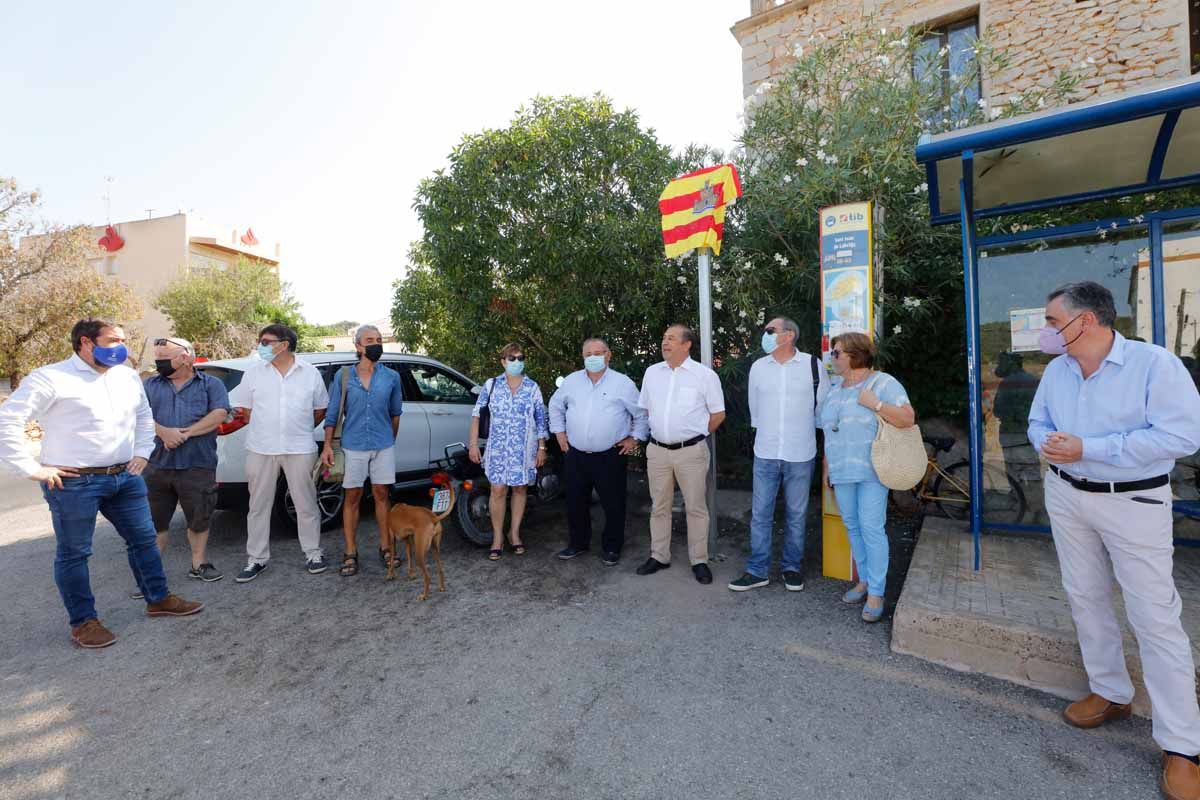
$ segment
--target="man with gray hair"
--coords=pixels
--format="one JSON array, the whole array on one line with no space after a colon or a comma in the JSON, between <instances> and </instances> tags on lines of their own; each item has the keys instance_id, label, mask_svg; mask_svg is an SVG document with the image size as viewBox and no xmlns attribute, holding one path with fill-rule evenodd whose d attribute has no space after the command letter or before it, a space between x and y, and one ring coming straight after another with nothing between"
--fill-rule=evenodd
<instances>
[{"instance_id":1,"label":"man with gray hair","mask_svg":"<svg viewBox=\"0 0 1200 800\"><path fill-rule=\"evenodd\" d=\"M742 576L727 585L730 590L742 592L768 585L775 503L782 483L786 506L786 524L781 563L782 580L787 591L803 590L803 564L807 511L817 450L815 410L830 389L828 375L816 356L801 352L796 347L799 331L795 322L785 317L776 317L767 324L760 343L765 354L751 366L748 383L748 396L751 424L756 430L753 466L753 488L750 553Z\"/></svg>"},{"instance_id":2,"label":"man with gray hair","mask_svg":"<svg viewBox=\"0 0 1200 800\"><path fill-rule=\"evenodd\" d=\"M1126 665L1121 631L1112 604L1113 574L1120 585L1128 618L1138 641L1145 686L1151 702L1154 738L1163 751L1161 779L1164 794L1173 800L1200 800L1200 717L1191 644L1181 624L1181 601L1173 580L1173 526L1170 475L1178 458L1192 455L1200 446L1200 395L1179 358L1157 345L1128 340L1113 328L1118 318L1112 293L1095 282L1066 284L1049 295L1039 344L1044 353L1060 355L1047 366L1029 412L1029 439L1050 464L1045 479L1045 498L1065 591L1069 600L1092 693L1064 709L1065 721L1079 728L1093 728L1130 715L1134 689Z\"/></svg>"},{"instance_id":3,"label":"man with gray hair","mask_svg":"<svg viewBox=\"0 0 1200 800\"><path fill-rule=\"evenodd\" d=\"M155 429L154 449L144 474L159 553L165 552L170 524L177 505L182 508L187 525L187 536L191 552L190 578L212 583L224 577L207 559L207 544L211 517L216 505L217 427L225 421L231 408L225 386L219 379L194 369L195 351L190 341L176 337L155 339L155 366L157 374L144 381L144 389L154 417ZM133 595L140 600L140 591Z\"/></svg>"},{"instance_id":4,"label":"man with gray hair","mask_svg":"<svg viewBox=\"0 0 1200 800\"><path fill-rule=\"evenodd\" d=\"M378 327L363 324L355 331L354 342L359 359L357 365L344 367L337 372L330 387L330 402L325 415L325 442L320 461L328 468L335 465L333 442L341 415L341 436L345 467L343 478L345 493L343 508L343 530L346 548L340 572L343 577L357 574L359 567L356 533L364 484L370 479L379 534L379 557L385 567L392 556L392 545L388 520L390 509L390 491L395 482L395 440L402 412L402 390L399 373L387 367L379 369L377 364L383 353L383 339Z\"/></svg>"},{"instance_id":5,"label":"man with gray hair","mask_svg":"<svg viewBox=\"0 0 1200 800\"><path fill-rule=\"evenodd\" d=\"M558 553L559 559L568 560L590 549L592 531L590 510L593 487L605 512L605 526L601 540L603 564L611 567L618 562L624 542L627 486L625 457L637 447L638 441L649 437L645 411L638 406L639 393L632 379L610 368L611 352L603 339L592 337L582 343L583 368L566 377L549 401L549 431L556 435L563 454L568 508L569 541L567 547Z\"/></svg>"}]
</instances>

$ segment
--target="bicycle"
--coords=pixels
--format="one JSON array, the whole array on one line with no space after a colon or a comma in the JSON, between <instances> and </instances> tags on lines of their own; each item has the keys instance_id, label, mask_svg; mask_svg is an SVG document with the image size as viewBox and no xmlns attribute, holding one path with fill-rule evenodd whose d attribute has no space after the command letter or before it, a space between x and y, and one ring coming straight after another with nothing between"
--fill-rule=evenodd
<instances>
[{"instance_id":1,"label":"bicycle","mask_svg":"<svg viewBox=\"0 0 1200 800\"><path fill-rule=\"evenodd\" d=\"M931 503L947 518L966 521L971 516L970 491L970 463L966 459L943 468L937 460L938 453L950 452L956 442L953 437L927 437L922 438L927 448L928 466L920 482L910 491L926 514ZM1019 524L1024 517L1027 509L1026 499L1018 481L1011 473L999 469L989 464L984 464L984 504L983 515L988 521L1006 524Z\"/></svg>"}]
</instances>

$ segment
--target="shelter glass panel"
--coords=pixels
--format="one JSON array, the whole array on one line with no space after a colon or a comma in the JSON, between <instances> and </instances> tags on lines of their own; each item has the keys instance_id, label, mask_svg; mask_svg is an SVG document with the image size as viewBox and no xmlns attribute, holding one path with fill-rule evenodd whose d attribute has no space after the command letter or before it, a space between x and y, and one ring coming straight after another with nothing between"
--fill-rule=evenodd
<instances>
[{"instance_id":1,"label":"shelter glass panel","mask_svg":"<svg viewBox=\"0 0 1200 800\"><path fill-rule=\"evenodd\" d=\"M1163 255L1164 306L1166 326L1166 347L1182 359L1200 389L1200 219L1164 224ZM1200 451L1178 461L1172 476L1172 488L1175 501L1175 536L1200 540Z\"/></svg>"},{"instance_id":2,"label":"shelter glass panel","mask_svg":"<svg viewBox=\"0 0 1200 800\"><path fill-rule=\"evenodd\" d=\"M1152 303L1149 287L1149 240L1146 226L1122 230L1104 230L1077 237L1032 240L1010 245L981 247L979 254L980 349L984 444L984 524L1049 525L1042 494L1045 465L1027 439L1028 413L1041 377L1052 357L1039 352L1037 335L1044 322L1045 298L1050 291L1070 281L1095 280L1113 291L1118 314L1117 328L1127 337L1152 340Z\"/></svg>"}]
</instances>

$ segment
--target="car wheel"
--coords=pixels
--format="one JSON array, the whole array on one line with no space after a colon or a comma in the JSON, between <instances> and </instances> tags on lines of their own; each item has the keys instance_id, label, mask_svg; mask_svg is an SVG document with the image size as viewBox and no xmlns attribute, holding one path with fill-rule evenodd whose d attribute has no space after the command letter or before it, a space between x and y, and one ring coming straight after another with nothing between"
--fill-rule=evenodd
<instances>
[{"instance_id":1,"label":"car wheel","mask_svg":"<svg viewBox=\"0 0 1200 800\"><path fill-rule=\"evenodd\" d=\"M317 504L321 531L326 531L337 527L341 524L344 499L344 491L340 482L321 480L317 485ZM281 521L288 530L295 531L297 527L297 521L295 505L289 489L285 486L275 506L282 509Z\"/></svg>"}]
</instances>

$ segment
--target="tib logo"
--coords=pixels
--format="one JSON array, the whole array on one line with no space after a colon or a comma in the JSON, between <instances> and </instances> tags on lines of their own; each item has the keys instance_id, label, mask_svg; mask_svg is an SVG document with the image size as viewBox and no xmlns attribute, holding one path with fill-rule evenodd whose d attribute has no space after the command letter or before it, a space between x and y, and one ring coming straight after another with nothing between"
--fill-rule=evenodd
<instances>
[{"instance_id":1,"label":"tib logo","mask_svg":"<svg viewBox=\"0 0 1200 800\"><path fill-rule=\"evenodd\" d=\"M861 212L856 211L852 212L844 212L837 215L831 214L827 215L825 219L825 228L832 229L841 224L845 224L853 222L861 222L865 221L865 215Z\"/></svg>"}]
</instances>

